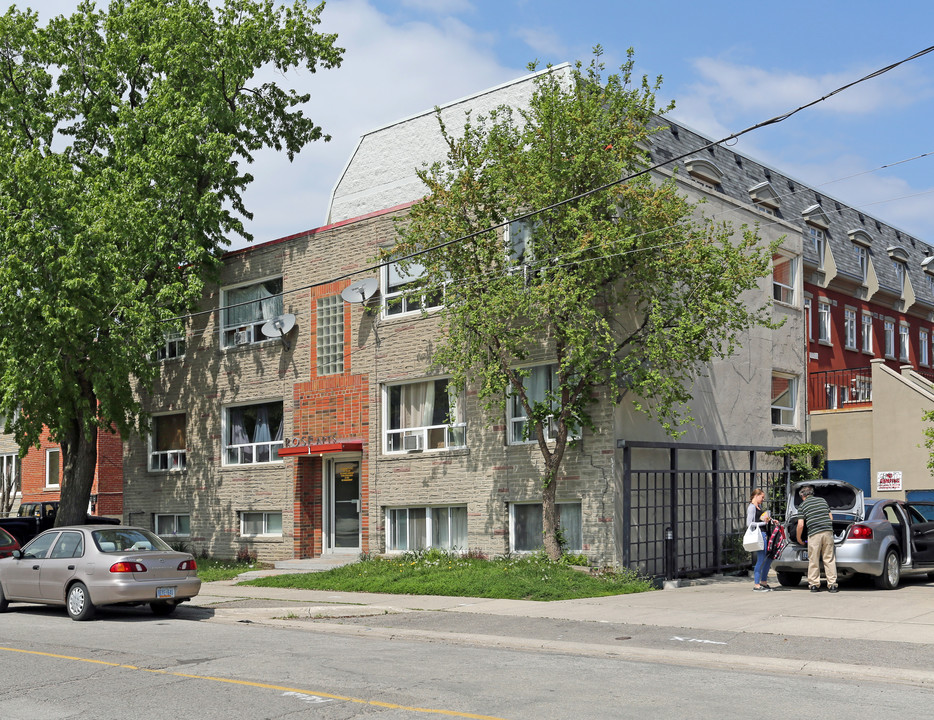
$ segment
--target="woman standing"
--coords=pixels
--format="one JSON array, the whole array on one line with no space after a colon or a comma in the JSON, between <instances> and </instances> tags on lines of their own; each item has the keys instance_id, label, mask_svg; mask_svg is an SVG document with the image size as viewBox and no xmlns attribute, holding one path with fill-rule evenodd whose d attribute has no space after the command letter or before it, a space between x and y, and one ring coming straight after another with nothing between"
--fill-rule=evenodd
<instances>
[{"instance_id":1,"label":"woman standing","mask_svg":"<svg viewBox=\"0 0 934 720\"><path fill-rule=\"evenodd\" d=\"M767 550L768 533L772 519L769 511L761 509L766 495L762 489L756 488L752 492L746 515L746 527L753 526L757 527L763 538L763 550L756 552L754 575L754 592L767 592L771 590L770 586L766 583L772 559L768 557Z\"/></svg>"}]
</instances>

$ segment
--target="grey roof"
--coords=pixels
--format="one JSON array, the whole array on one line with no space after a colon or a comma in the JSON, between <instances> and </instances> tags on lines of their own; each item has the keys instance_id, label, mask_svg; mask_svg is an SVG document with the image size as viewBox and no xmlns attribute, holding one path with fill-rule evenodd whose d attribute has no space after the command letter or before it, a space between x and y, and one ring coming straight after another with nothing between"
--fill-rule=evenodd
<instances>
[{"instance_id":1,"label":"grey roof","mask_svg":"<svg viewBox=\"0 0 934 720\"><path fill-rule=\"evenodd\" d=\"M889 250L901 247L907 254L906 268L917 302L934 307L934 296L924 268L929 266L934 272L934 264L921 265L934 251L930 245L880 220L812 188L774 169L737 152L718 145L699 151L713 140L667 118L655 118L656 125L668 126L652 137L651 156L655 163L690 153L681 160L671 164L685 176L684 162L696 158L701 158L716 165L723 173L722 181L714 190L738 201L753 205L749 191L767 182L782 200L774 215L792 224L799 225L804 233L808 232L803 212L818 205L830 223L824 235L837 267L838 274L847 276L858 282L861 278L856 250L850 235L853 231L862 231L871 238L869 253L881 288L898 297L900 289ZM803 253L806 264L818 266L818 259L811 243L803 242Z\"/></svg>"}]
</instances>

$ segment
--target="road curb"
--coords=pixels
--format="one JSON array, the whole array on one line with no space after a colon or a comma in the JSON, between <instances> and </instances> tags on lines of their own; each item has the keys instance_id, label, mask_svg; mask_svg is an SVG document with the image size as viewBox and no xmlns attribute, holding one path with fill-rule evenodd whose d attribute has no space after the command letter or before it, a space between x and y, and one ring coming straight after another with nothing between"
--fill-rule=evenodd
<instances>
[{"instance_id":1,"label":"road curb","mask_svg":"<svg viewBox=\"0 0 934 720\"><path fill-rule=\"evenodd\" d=\"M310 623L299 618L323 617L320 613L339 611L339 607L304 608L308 613L296 613L297 608L265 609L262 618L253 610L218 610L214 619L223 622L248 622L295 631L316 632L351 637L420 642L434 642L495 649L540 652L580 656L612 658L627 662L651 663L790 676L803 676L934 688L934 671L794 659L774 658L751 655L701 653L682 650L613 646L602 644L426 630L420 630L353 625L325 622ZM379 611L365 614L380 615L402 612L397 608L371 608ZM363 614L358 606L347 616L357 617Z\"/></svg>"}]
</instances>

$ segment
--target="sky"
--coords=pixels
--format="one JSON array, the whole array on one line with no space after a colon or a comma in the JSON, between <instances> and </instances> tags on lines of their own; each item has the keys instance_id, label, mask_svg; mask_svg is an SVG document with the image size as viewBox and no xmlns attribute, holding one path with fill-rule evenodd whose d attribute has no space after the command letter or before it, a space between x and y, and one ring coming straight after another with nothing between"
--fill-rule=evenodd
<instances>
[{"instance_id":1,"label":"sky","mask_svg":"<svg viewBox=\"0 0 934 720\"><path fill-rule=\"evenodd\" d=\"M664 77L659 99L676 101L670 117L716 140L815 100L835 89L934 45L934 7L924 0L833 0L760 4L717 1L633 2L626 0L333 0L327 0L319 30L338 34L338 45L346 49L340 69L290 73L276 81L312 96L305 111L332 136L332 141L311 143L290 163L284 153L262 152L250 170L256 179L243 197L254 218L245 224L258 244L324 225L331 192L362 134L529 73L527 63L589 62L594 45L602 45L607 70L616 70L633 47L637 73ZM934 52L859 85L775 125L748 133L731 147L934 246L934 153L934 138ZM43 19L73 12L79 0L17 0L18 7L33 6ZM246 246L242 240L232 239L231 249Z\"/></svg>"}]
</instances>

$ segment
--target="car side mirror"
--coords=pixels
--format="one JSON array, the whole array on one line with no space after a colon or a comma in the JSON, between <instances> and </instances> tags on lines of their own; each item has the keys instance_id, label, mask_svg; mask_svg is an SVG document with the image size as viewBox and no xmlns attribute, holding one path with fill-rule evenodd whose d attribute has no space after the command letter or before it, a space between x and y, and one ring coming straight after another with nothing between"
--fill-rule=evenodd
<instances>
[{"instance_id":1,"label":"car side mirror","mask_svg":"<svg viewBox=\"0 0 934 720\"><path fill-rule=\"evenodd\" d=\"M19 559L22 557L22 551L19 549L17 549L12 551L12 557Z\"/></svg>"}]
</instances>

